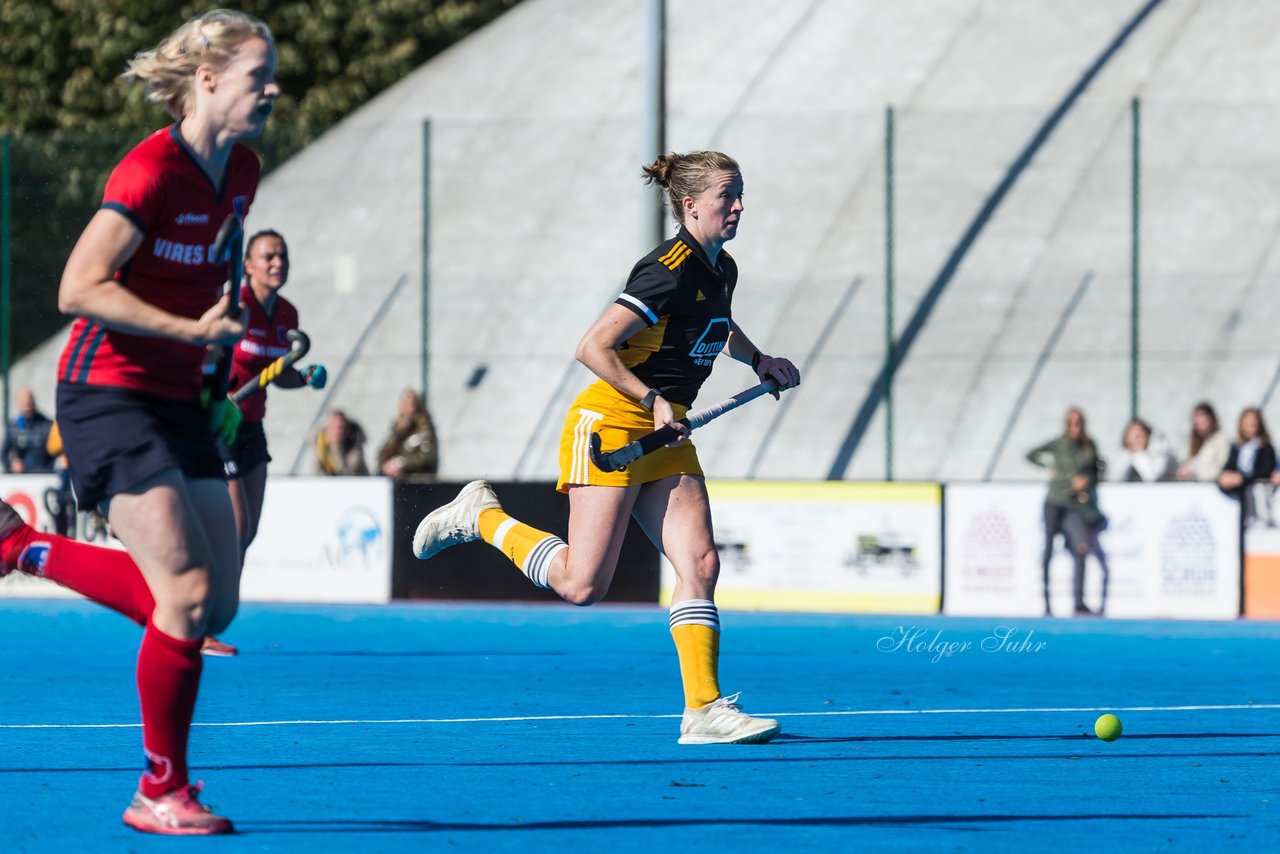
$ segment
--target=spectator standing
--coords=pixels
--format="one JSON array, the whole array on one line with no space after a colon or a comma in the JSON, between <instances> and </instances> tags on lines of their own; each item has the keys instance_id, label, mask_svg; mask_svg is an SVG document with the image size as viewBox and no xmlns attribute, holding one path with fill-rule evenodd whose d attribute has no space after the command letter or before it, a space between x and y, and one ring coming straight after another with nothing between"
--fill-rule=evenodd
<instances>
[{"instance_id":1,"label":"spectator standing","mask_svg":"<svg viewBox=\"0 0 1280 854\"><path fill-rule=\"evenodd\" d=\"M1096 445L1086 432L1084 415L1080 409L1072 407L1066 413L1063 435L1027 452L1026 458L1033 464L1050 470L1051 477L1043 511L1045 542L1042 563L1046 616L1051 615L1050 590L1050 566L1058 533L1063 535L1074 562L1073 594L1075 614L1079 616L1095 614L1086 606L1083 596L1086 555L1097 546L1097 534L1104 521L1096 499L1096 486L1103 464L1097 454ZM1104 573L1103 600L1105 608L1107 566L1099 554Z\"/></svg>"},{"instance_id":2,"label":"spectator standing","mask_svg":"<svg viewBox=\"0 0 1280 854\"><path fill-rule=\"evenodd\" d=\"M47 450L50 433L53 428L53 421L38 410L33 391L28 388L21 388L17 395L18 414L9 427L4 440L2 454L6 471L16 474L25 473L48 473L54 470L54 457Z\"/></svg>"},{"instance_id":3,"label":"spectator standing","mask_svg":"<svg viewBox=\"0 0 1280 854\"><path fill-rule=\"evenodd\" d=\"M417 392L407 389L400 396L398 415L392 423L387 437L379 449L377 460L379 471L384 475L397 479L410 475L421 475L434 476L438 469L438 448L434 425L423 400Z\"/></svg>"}]
</instances>

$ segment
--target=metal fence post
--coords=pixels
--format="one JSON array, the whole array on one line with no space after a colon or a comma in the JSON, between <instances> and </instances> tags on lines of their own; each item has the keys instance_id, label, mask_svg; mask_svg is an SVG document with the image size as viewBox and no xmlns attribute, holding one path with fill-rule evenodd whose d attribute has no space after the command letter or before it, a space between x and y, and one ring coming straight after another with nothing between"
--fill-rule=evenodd
<instances>
[{"instance_id":1,"label":"metal fence post","mask_svg":"<svg viewBox=\"0 0 1280 854\"><path fill-rule=\"evenodd\" d=\"M424 119L422 125L422 185L421 273L420 380L420 391L424 404L429 407L429 339L430 275L430 218L431 196L430 188L431 166L431 119Z\"/></svg>"},{"instance_id":2,"label":"metal fence post","mask_svg":"<svg viewBox=\"0 0 1280 854\"><path fill-rule=\"evenodd\" d=\"M890 481L894 480L893 471L894 409L892 392L893 380L896 369L896 350L894 334L894 109L890 104L885 110L885 352L885 367L882 390L886 416L885 425L885 480Z\"/></svg>"},{"instance_id":3,"label":"metal fence post","mask_svg":"<svg viewBox=\"0 0 1280 854\"><path fill-rule=\"evenodd\" d=\"M1131 103L1131 236L1130 315L1130 418L1139 418L1139 376L1140 348L1139 328L1140 306L1140 100L1135 97Z\"/></svg>"},{"instance_id":4,"label":"metal fence post","mask_svg":"<svg viewBox=\"0 0 1280 854\"><path fill-rule=\"evenodd\" d=\"M0 373L3 379L3 425L8 425L10 418L10 404L11 328L11 261L10 254L11 232L11 136L5 133L0 139Z\"/></svg>"}]
</instances>

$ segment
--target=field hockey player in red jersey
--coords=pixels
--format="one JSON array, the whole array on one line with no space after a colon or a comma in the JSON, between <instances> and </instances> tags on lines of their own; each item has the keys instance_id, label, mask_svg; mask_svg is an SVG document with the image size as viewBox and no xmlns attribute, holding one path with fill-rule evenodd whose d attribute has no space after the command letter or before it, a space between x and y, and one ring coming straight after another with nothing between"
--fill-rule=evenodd
<instances>
[{"instance_id":1,"label":"field hockey player in red jersey","mask_svg":"<svg viewBox=\"0 0 1280 854\"><path fill-rule=\"evenodd\" d=\"M237 391L248 384L258 385L261 373L291 350L290 333L299 327L297 308L279 293L290 275L288 249L284 238L277 231L265 230L250 236L245 249L245 282L240 293L240 302L246 311L244 336L235 347L231 373L231 387ZM240 405L242 420L234 442L220 446L240 537L241 560L256 535L261 516L270 457L263 422L266 411L266 389L264 385L261 391L246 398ZM328 375L323 364L313 364L300 369L287 367L270 383L285 389L307 387L323 389ZM202 650L205 655L230 656L238 653L235 648L210 635L204 639Z\"/></svg>"},{"instance_id":2,"label":"field hockey player in red jersey","mask_svg":"<svg viewBox=\"0 0 1280 854\"><path fill-rule=\"evenodd\" d=\"M534 583L577 605L589 605L604 597L612 579L630 516L673 564L677 576L669 622L679 659L685 699L679 742L686 744L766 742L781 731L776 721L743 714L734 696L721 695L718 676L720 618L713 597L719 569L705 481L695 448L680 424L680 440L614 472L600 471L589 462L589 438L598 432L606 447L619 448L653 430L675 424L687 411L721 351L752 368L760 380L771 378L783 389L799 385L799 372L789 360L763 355L733 320L730 308L737 281L737 265L722 247L736 235L743 210L743 179L737 162L720 152L662 155L643 172L662 187L680 230L635 265L624 291L585 334L577 348L577 358L599 378L572 403L561 435L559 488L570 496L569 543L508 516L485 480L466 485L455 500L426 516L417 529L413 548L423 560L454 544L481 539L501 550Z\"/></svg>"},{"instance_id":3,"label":"field hockey player in red jersey","mask_svg":"<svg viewBox=\"0 0 1280 854\"><path fill-rule=\"evenodd\" d=\"M149 99L162 103L177 122L149 136L123 158L108 178L102 205L83 231L67 262L57 298L60 310L77 318L58 367L58 416L78 503L106 510L113 530L129 555L36 533L8 511L0 510L0 566L46 576L146 624L136 670L146 766L123 821L139 831L180 835L229 833L233 824L201 804L187 774L187 742L201 676L201 639L227 628L238 607L240 552L235 521L214 436L231 407L225 399L201 406L201 363L207 345L232 346L240 339L245 326L230 316L232 294L219 298L227 267L210 252L221 224L232 214L244 218L257 190L261 163L238 139L261 134L279 90L275 82L276 54L271 32L261 21L239 12L215 10L190 20L158 45L132 59L125 78L144 81Z\"/></svg>"}]
</instances>

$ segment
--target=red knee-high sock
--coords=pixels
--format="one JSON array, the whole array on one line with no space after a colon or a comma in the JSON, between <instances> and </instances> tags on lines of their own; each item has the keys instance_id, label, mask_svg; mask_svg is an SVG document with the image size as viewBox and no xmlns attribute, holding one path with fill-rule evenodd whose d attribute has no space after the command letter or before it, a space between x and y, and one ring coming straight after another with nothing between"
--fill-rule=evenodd
<instances>
[{"instance_id":1,"label":"red knee-high sock","mask_svg":"<svg viewBox=\"0 0 1280 854\"><path fill-rule=\"evenodd\" d=\"M124 615L139 625L145 625L154 609L154 600L144 577L130 556L124 551L80 542L53 534L43 533L24 525L0 543L0 560L11 566L19 566L23 571L44 577L81 594Z\"/></svg>"},{"instance_id":2,"label":"red knee-high sock","mask_svg":"<svg viewBox=\"0 0 1280 854\"><path fill-rule=\"evenodd\" d=\"M178 639L165 634L148 621L139 652L137 671L147 771L141 777L139 789L147 797L154 798L188 784L187 741L195 707L202 667L201 640Z\"/></svg>"}]
</instances>

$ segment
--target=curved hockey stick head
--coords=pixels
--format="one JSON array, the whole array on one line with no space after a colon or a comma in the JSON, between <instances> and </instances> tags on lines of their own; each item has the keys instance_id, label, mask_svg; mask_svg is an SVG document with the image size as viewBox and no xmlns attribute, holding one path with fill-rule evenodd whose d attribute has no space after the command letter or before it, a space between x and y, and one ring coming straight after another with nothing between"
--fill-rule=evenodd
<instances>
[{"instance_id":1,"label":"curved hockey stick head","mask_svg":"<svg viewBox=\"0 0 1280 854\"><path fill-rule=\"evenodd\" d=\"M290 346L290 353L294 361L306 355L310 348L310 342L309 337L301 329L291 329L285 334Z\"/></svg>"},{"instance_id":2,"label":"curved hockey stick head","mask_svg":"<svg viewBox=\"0 0 1280 854\"><path fill-rule=\"evenodd\" d=\"M602 449L602 441L599 433L593 432L589 439L589 453L591 461L599 470L607 472L615 471L617 467L613 465L608 454L604 453Z\"/></svg>"}]
</instances>

